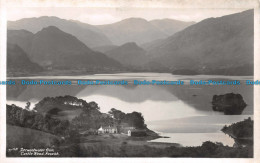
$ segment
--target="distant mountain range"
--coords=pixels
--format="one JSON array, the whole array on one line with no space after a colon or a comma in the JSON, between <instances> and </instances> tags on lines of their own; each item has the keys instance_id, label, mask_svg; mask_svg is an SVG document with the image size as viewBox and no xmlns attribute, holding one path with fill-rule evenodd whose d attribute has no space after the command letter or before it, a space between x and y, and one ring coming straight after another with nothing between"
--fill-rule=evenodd
<instances>
[{"instance_id":1,"label":"distant mountain range","mask_svg":"<svg viewBox=\"0 0 260 163\"><path fill-rule=\"evenodd\" d=\"M8 42L19 45L21 47L27 52L30 59L34 62L38 64L43 67L49 67L57 69L66 69L68 70L83 69L95 71L102 69L120 67L120 63L119 63L114 60L109 58L105 55L99 52L96 52L92 50L74 36L71 35L62 31L56 27L52 26L48 26L35 34L22 30L8 30ZM13 58L14 60L17 58Z\"/></svg>"},{"instance_id":2,"label":"distant mountain range","mask_svg":"<svg viewBox=\"0 0 260 163\"><path fill-rule=\"evenodd\" d=\"M177 20L171 19L155 19L157 20L152 20L148 22L150 23L166 34L170 36L170 35L174 35L173 34L182 30L191 25L195 24L195 22L185 22Z\"/></svg>"},{"instance_id":3,"label":"distant mountain range","mask_svg":"<svg viewBox=\"0 0 260 163\"><path fill-rule=\"evenodd\" d=\"M97 25L97 26L84 23L74 20L69 20L61 19L57 17L52 17L45 16L37 18L25 18L20 20L14 21L8 21L8 30L18 30L23 29L34 33L38 32L44 28L50 26L56 26L61 30L65 32L75 36L81 41L89 47L93 48L94 47L105 46L114 44L117 45L121 45L130 42L142 43L149 42L155 39L161 38L165 38L181 30L194 23L195 22L184 22L170 19L154 20L150 22L144 19L138 18L129 18L113 24L103 25Z\"/></svg>"},{"instance_id":4,"label":"distant mountain range","mask_svg":"<svg viewBox=\"0 0 260 163\"><path fill-rule=\"evenodd\" d=\"M90 47L94 47L112 44L112 42L97 28L95 26L84 23L82 23L78 21L61 19L57 17L53 17L43 16L44 17L34 18L27 18L15 21L9 21L8 24L8 29L11 30L18 30L22 29L35 33L40 31L44 28L48 27L49 26L55 26L61 30L65 32L75 36L81 41L85 44Z\"/></svg>"},{"instance_id":5,"label":"distant mountain range","mask_svg":"<svg viewBox=\"0 0 260 163\"><path fill-rule=\"evenodd\" d=\"M137 44L141 44L149 42L155 40L168 37L169 36L181 30L194 23L195 22L186 22L178 21L170 19L166 19L149 21L141 18L129 18L112 24L95 26L97 27L105 34L106 34L111 41L116 45L120 45L124 44L128 42L136 42Z\"/></svg>"},{"instance_id":6,"label":"distant mountain range","mask_svg":"<svg viewBox=\"0 0 260 163\"><path fill-rule=\"evenodd\" d=\"M8 22L8 26L7 41L20 47L31 61L45 68L51 68L65 70L75 70L86 71L96 73L100 72L129 71L168 72L175 74L182 75L210 74L219 75L253 75L254 50L254 17L253 10L248 10L243 12L216 18L209 18L197 23L191 22L185 22L169 19L155 20L149 21L139 18L130 18L112 24L95 26L72 20L66 20L55 17L50 17L28 18L16 21Z\"/></svg>"},{"instance_id":7,"label":"distant mountain range","mask_svg":"<svg viewBox=\"0 0 260 163\"><path fill-rule=\"evenodd\" d=\"M169 68L169 70L173 71L181 69L184 70L192 70L197 71L197 73L211 74L240 75L253 75L254 51L254 16L253 9L239 13L216 18L209 18L190 26L183 30L167 38L154 43L148 47L148 55L153 58L153 61L163 64Z\"/></svg>"},{"instance_id":8,"label":"distant mountain range","mask_svg":"<svg viewBox=\"0 0 260 163\"><path fill-rule=\"evenodd\" d=\"M95 51L101 52L104 53L116 48L120 46L114 45L104 45L106 46L101 46L93 48L91 48Z\"/></svg>"}]
</instances>

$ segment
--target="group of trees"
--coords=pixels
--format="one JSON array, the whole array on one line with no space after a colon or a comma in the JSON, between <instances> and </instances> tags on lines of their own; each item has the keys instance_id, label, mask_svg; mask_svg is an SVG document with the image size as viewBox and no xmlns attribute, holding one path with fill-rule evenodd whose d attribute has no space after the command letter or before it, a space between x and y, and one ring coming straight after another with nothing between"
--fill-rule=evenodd
<instances>
[{"instance_id":1,"label":"group of trees","mask_svg":"<svg viewBox=\"0 0 260 163\"><path fill-rule=\"evenodd\" d=\"M245 138L252 138L253 136L253 120L249 117L250 118L246 119L243 121L231 124L230 126L226 126L226 125L220 130L222 131L227 134L228 134L232 137L234 137L238 139Z\"/></svg>"},{"instance_id":2,"label":"group of trees","mask_svg":"<svg viewBox=\"0 0 260 163\"><path fill-rule=\"evenodd\" d=\"M100 126L100 124L112 124L112 118L102 117L102 113L100 113L98 104L94 102L87 103L85 100L79 99L76 97L70 96L66 96L50 97L46 97L37 103L33 109L30 109L30 102L27 103L24 109L15 105L7 105L7 123L13 125L34 129L54 134L55 135L69 136L70 135L77 134L78 130L82 128L85 129L92 128L96 128ZM61 118L57 117L59 112L66 108L70 109L74 109L74 107L80 107L83 111L81 115L75 118L71 122L68 120L61 120ZM55 107L52 109L48 109L52 107L51 106Z\"/></svg>"},{"instance_id":3,"label":"group of trees","mask_svg":"<svg viewBox=\"0 0 260 163\"><path fill-rule=\"evenodd\" d=\"M120 125L122 123L128 124L133 127L141 129L145 129L146 128L146 124L144 123L144 119L141 113L139 112L125 113L121 111L114 108L112 108L108 113L113 117L116 123Z\"/></svg>"},{"instance_id":4,"label":"group of trees","mask_svg":"<svg viewBox=\"0 0 260 163\"><path fill-rule=\"evenodd\" d=\"M61 120L53 118L49 115L48 114L44 116L43 114L40 114L32 110L24 109L15 105L7 105L7 123L13 125L34 129L54 134L55 135L62 135L64 136L68 134L69 130L70 122L67 120Z\"/></svg>"},{"instance_id":5,"label":"group of trees","mask_svg":"<svg viewBox=\"0 0 260 163\"><path fill-rule=\"evenodd\" d=\"M129 126L134 127L140 129L146 129L143 116L140 112L125 113L119 110L112 108L108 113L108 114L100 112L100 108L96 102L90 102L88 103L84 100L71 96L61 96L57 97L46 97L34 106L36 107L31 110L29 101L24 109L14 105L7 105L7 123L15 125L39 130L57 135L64 135L68 134L69 130L76 130L74 131L93 129L97 129L101 126L118 126L123 123ZM74 109L75 105L78 108L82 109L82 113L74 118L70 122L67 120L62 120L58 119L58 112L62 111L64 108L69 109ZM55 107L50 110L51 106Z\"/></svg>"},{"instance_id":6,"label":"group of trees","mask_svg":"<svg viewBox=\"0 0 260 163\"><path fill-rule=\"evenodd\" d=\"M83 112L78 116L73 119L72 118L71 125L79 130L84 130L92 128L93 129L97 129L101 126L117 126L123 123L133 127L141 129L145 129L146 127L145 122L144 124L144 119L141 113L137 112L127 113L125 113L119 110L112 108L108 113L110 114L101 113L99 110L99 105L94 102L92 102L88 105L92 107L84 108L83 107Z\"/></svg>"},{"instance_id":7,"label":"group of trees","mask_svg":"<svg viewBox=\"0 0 260 163\"><path fill-rule=\"evenodd\" d=\"M98 128L101 126L112 126L113 124L113 118L109 116L106 116L106 114L99 112L100 108L97 103L93 102L89 102L87 107L82 108L83 112L78 116L72 119L71 124L72 127L78 130L99 129Z\"/></svg>"},{"instance_id":8,"label":"group of trees","mask_svg":"<svg viewBox=\"0 0 260 163\"><path fill-rule=\"evenodd\" d=\"M37 110L43 107L43 106L52 104L53 105L68 105L82 107L82 108L85 107L86 108L90 107L89 102L88 104L85 100L79 99L76 97L67 95L65 96L51 97L47 97L43 98L40 102L35 105L35 109Z\"/></svg>"}]
</instances>

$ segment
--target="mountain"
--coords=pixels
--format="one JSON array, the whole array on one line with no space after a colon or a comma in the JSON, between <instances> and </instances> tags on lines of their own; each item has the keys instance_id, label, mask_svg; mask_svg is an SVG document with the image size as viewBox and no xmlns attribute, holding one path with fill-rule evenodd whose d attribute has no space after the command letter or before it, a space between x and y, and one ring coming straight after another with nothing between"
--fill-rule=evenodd
<instances>
[{"instance_id":1,"label":"mountain","mask_svg":"<svg viewBox=\"0 0 260 163\"><path fill-rule=\"evenodd\" d=\"M110 40L97 28L94 26L84 23L78 21L61 19L57 17L53 17L43 16L44 17L34 18L28 18L22 19L15 21L9 21L8 24L8 29L11 30L18 30L22 29L35 33L40 31L44 28L50 26L55 26L65 32L75 36L81 41L85 44L90 47L94 47L106 45L110 45L112 44Z\"/></svg>"},{"instance_id":2,"label":"mountain","mask_svg":"<svg viewBox=\"0 0 260 163\"><path fill-rule=\"evenodd\" d=\"M32 44L32 39L33 41L34 34L28 31L24 30L7 30L7 42L10 43L19 45L19 47L20 47L28 54L30 52Z\"/></svg>"},{"instance_id":3,"label":"mountain","mask_svg":"<svg viewBox=\"0 0 260 163\"><path fill-rule=\"evenodd\" d=\"M146 20L141 18L129 18L112 24L102 25L95 26L98 27L105 34L106 34L111 41L116 45L120 45L124 44L128 42L135 42L140 45L141 44L149 42L155 40L165 38L175 33L176 32L181 30L194 23L192 22L184 22L170 19L166 19L149 21Z\"/></svg>"},{"instance_id":4,"label":"mountain","mask_svg":"<svg viewBox=\"0 0 260 163\"><path fill-rule=\"evenodd\" d=\"M148 51L154 47L155 46L156 46L161 43L164 39L156 39L158 40L154 40L140 45L140 47L141 47L147 51Z\"/></svg>"},{"instance_id":5,"label":"mountain","mask_svg":"<svg viewBox=\"0 0 260 163\"><path fill-rule=\"evenodd\" d=\"M146 63L147 62L146 51L139 47L136 43L132 42L130 42L122 45L106 52L105 54L111 58L115 59L123 65L130 66L134 66L131 68L142 67L143 67L144 63Z\"/></svg>"},{"instance_id":6,"label":"mountain","mask_svg":"<svg viewBox=\"0 0 260 163\"><path fill-rule=\"evenodd\" d=\"M195 22L185 22L177 20L169 19L157 19L155 20L149 21L150 23L165 33L169 35L169 36L174 34L175 33L180 31L191 25L195 24Z\"/></svg>"},{"instance_id":7,"label":"mountain","mask_svg":"<svg viewBox=\"0 0 260 163\"><path fill-rule=\"evenodd\" d=\"M8 41L21 40L21 41L16 41L19 45L23 45L22 42L30 42L25 44L30 44L28 55L31 60L36 63L44 67L49 67L57 69L67 69L74 70L79 69L92 71L97 70L112 69L120 66L120 64L114 60L109 58L105 55L99 52L94 52L83 43L74 36L71 35L62 31L56 27L52 26L49 26L34 34L32 38L26 40L27 37L21 37L28 35L23 35L24 31L8 31Z\"/></svg>"},{"instance_id":8,"label":"mountain","mask_svg":"<svg viewBox=\"0 0 260 163\"><path fill-rule=\"evenodd\" d=\"M136 42L137 44L141 44L153 40L167 37L167 34L164 33L147 21L147 20L139 18L130 18L111 24L106 25L102 25L96 26L102 31L103 31L114 44L119 45L126 44L124 43L131 42Z\"/></svg>"},{"instance_id":9,"label":"mountain","mask_svg":"<svg viewBox=\"0 0 260 163\"><path fill-rule=\"evenodd\" d=\"M151 47L149 47L148 56L153 57L153 61L163 64L168 67L171 72L179 69L194 70L199 73L212 74L225 74L226 71L230 74L234 74L234 69L238 68L238 71L245 67L244 73L239 75L252 75L253 70L254 56L253 49L254 51L254 17L253 10L248 10L243 12L216 18L212 18L206 19L196 24L192 25L181 31L167 38L156 43Z\"/></svg>"},{"instance_id":10,"label":"mountain","mask_svg":"<svg viewBox=\"0 0 260 163\"><path fill-rule=\"evenodd\" d=\"M30 57L38 63L42 65L48 65L50 64L54 66L79 67L87 67L98 66L102 67L107 66L118 66L119 64L113 60L107 57L103 53L94 52L83 43L75 37L69 34L62 31L56 27L52 26L45 28L35 34L32 45L32 48L30 53Z\"/></svg>"},{"instance_id":11,"label":"mountain","mask_svg":"<svg viewBox=\"0 0 260 163\"><path fill-rule=\"evenodd\" d=\"M104 45L106 46L101 46L92 48L92 50L97 51L103 53L104 53L120 46L112 45Z\"/></svg>"},{"instance_id":12,"label":"mountain","mask_svg":"<svg viewBox=\"0 0 260 163\"><path fill-rule=\"evenodd\" d=\"M29 59L27 55L18 45L9 43L7 45L7 70L8 76L11 75L11 76L16 75L18 74L16 73L23 74L34 73L42 71L42 69L38 64L34 63Z\"/></svg>"}]
</instances>

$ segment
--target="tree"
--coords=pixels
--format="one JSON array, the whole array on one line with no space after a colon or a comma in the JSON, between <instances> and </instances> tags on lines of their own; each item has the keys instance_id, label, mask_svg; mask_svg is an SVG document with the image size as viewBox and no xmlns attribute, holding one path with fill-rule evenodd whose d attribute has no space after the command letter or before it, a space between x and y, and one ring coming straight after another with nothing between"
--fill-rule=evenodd
<instances>
[{"instance_id":1,"label":"tree","mask_svg":"<svg viewBox=\"0 0 260 163\"><path fill-rule=\"evenodd\" d=\"M208 156L211 154L215 154L214 153L218 147L218 145L210 141L206 141L205 143L204 141L201 147L203 155Z\"/></svg>"},{"instance_id":2,"label":"tree","mask_svg":"<svg viewBox=\"0 0 260 163\"><path fill-rule=\"evenodd\" d=\"M25 108L26 110L30 110L31 103L28 101L26 104Z\"/></svg>"},{"instance_id":3,"label":"tree","mask_svg":"<svg viewBox=\"0 0 260 163\"><path fill-rule=\"evenodd\" d=\"M111 117L112 117L119 123L121 123L121 121L125 116L126 114L121 111L114 108L113 108L107 113L109 113Z\"/></svg>"},{"instance_id":4,"label":"tree","mask_svg":"<svg viewBox=\"0 0 260 163\"><path fill-rule=\"evenodd\" d=\"M134 127L142 129L146 128L146 125L144 123L144 119L141 113L137 112L133 112L131 113L127 113L122 121L122 122L127 123L133 126Z\"/></svg>"},{"instance_id":5,"label":"tree","mask_svg":"<svg viewBox=\"0 0 260 163\"><path fill-rule=\"evenodd\" d=\"M91 110L100 110L100 108L96 102L93 101L89 103L89 106Z\"/></svg>"}]
</instances>

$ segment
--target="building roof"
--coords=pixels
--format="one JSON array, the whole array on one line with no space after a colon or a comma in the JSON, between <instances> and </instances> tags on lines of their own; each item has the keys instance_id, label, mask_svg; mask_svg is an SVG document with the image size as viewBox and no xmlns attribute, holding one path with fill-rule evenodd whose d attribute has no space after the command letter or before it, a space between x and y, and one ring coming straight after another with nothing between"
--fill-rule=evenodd
<instances>
[{"instance_id":1,"label":"building roof","mask_svg":"<svg viewBox=\"0 0 260 163\"><path fill-rule=\"evenodd\" d=\"M113 126L108 126L102 127L102 126L97 130L108 129L117 129L117 127Z\"/></svg>"},{"instance_id":2,"label":"building roof","mask_svg":"<svg viewBox=\"0 0 260 163\"><path fill-rule=\"evenodd\" d=\"M107 126L102 128L106 129L117 129L117 127L113 126Z\"/></svg>"}]
</instances>

